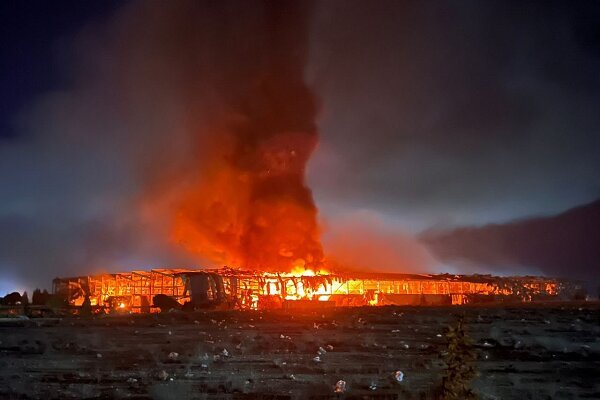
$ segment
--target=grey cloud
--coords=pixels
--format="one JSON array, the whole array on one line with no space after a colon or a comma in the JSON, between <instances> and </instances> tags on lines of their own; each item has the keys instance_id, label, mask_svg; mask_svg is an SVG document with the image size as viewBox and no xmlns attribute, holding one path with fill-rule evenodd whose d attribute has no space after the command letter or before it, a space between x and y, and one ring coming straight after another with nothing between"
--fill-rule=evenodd
<instances>
[{"instance_id":1,"label":"grey cloud","mask_svg":"<svg viewBox=\"0 0 600 400\"><path fill-rule=\"evenodd\" d=\"M311 165L311 180L318 200L353 207L375 208L391 215L421 220L420 228L435 224L458 224L504 220L539 212L554 212L594 198L599 194L600 149L597 132L600 116L593 109L600 100L598 69L600 65L598 31L594 24L600 16L600 8L594 3L453 2L437 3L383 1L374 3L354 2L324 2L316 24L310 77L323 99L321 123L323 142Z\"/></svg>"}]
</instances>

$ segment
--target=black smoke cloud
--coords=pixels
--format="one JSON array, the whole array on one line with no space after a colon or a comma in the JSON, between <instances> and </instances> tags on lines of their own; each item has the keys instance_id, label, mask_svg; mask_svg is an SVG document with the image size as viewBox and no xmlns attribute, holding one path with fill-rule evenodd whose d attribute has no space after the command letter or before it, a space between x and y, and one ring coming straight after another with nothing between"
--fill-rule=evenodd
<instances>
[{"instance_id":1,"label":"black smoke cloud","mask_svg":"<svg viewBox=\"0 0 600 400\"><path fill-rule=\"evenodd\" d=\"M228 139L220 136L225 121L243 125L249 116L239 109L243 106L259 112L273 100L255 88L269 81L271 72L278 80L284 75L301 82L306 50L307 23L312 7L310 3L251 1L198 2L189 0L173 2L141 1L126 3L107 21L88 26L75 37L60 44L58 61L70 83L64 90L48 93L37 99L17 117L17 136L0 144L0 268L3 272L4 284L48 286L55 276L167 266L209 265L209 261L200 256L191 257L170 239L172 218L176 210L177 193L197 183L215 142ZM278 94L276 111L287 112L285 97ZM291 98L289 104L298 104L299 99ZM288 94L298 97L298 89Z\"/></svg>"},{"instance_id":2,"label":"black smoke cloud","mask_svg":"<svg viewBox=\"0 0 600 400\"><path fill-rule=\"evenodd\" d=\"M593 286L600 283L599 267L600 263L600 199L592 203L574 208L555 216L532 218L501 224L493 224L477 227L464 227L446 231L431 231L423 234L422 239L440 259L450 263L456 263L472 270L493 269L506 270L507 265L518 271L528 270L551 276L581 280Z\"/></svg>"}]
</instances>

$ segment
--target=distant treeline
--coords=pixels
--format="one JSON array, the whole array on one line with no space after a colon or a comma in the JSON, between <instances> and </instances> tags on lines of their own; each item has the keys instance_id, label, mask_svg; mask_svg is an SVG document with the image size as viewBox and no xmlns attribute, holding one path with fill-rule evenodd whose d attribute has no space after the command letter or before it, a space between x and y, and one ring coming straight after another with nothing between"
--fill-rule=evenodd
<instances>
[{"instance_id":1,"label":"distant treeline","mask_svg":"<svg viewBox=\"0 0 600 400\"><path fill-rule=\"evenodd\" d=\"M21 305L48 305L54 296L46 290L35 289L30 302L29 297L26 291L21 294L18 292L13 292L8 294L3 297L0 297L0 305L12 306Z\"/></svg>"}]
</instances>

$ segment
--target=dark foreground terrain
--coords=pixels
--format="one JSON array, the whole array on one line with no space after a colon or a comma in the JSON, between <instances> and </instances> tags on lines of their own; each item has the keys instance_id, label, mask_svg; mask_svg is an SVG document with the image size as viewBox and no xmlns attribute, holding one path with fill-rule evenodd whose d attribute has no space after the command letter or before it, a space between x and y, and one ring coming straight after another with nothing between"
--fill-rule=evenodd
<instances>
[{"instance_id":1,"label":"dark foreground terrain","mask_svg":"<svg viewBox=\"0 0 600 400\"><path fill-rule=\"evenodd\" d=\"M0 399L33 399L125 398L132 399L351 399L430 399L432 389L444 374L439 354L445 349L445 329L462 313L479 358L475 364L478 375L471 384L481 399L600 399L600 308L597 303L505 307L438 307L434 308L374 307L295 312L222 312L208 313L116 316L112 317L47 319L0 322ZM335 393L334 388L339 379L346 382L346 392ZM394 377L396 370L405 375L400 383Z\"/></svg>"}]
</instances>

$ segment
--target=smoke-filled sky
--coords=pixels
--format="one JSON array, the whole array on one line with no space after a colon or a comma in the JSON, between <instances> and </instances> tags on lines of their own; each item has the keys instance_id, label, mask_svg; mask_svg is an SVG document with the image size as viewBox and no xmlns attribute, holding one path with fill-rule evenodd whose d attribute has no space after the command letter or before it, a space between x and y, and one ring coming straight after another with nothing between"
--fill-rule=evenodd
<instances>
[{"instance_id":1,"label":"smoke-filled sky","mask_svg":"<svg viewBox=\"0 0 600 400\"><path fill-rule=\"evenodd\" d=\"M230 242L264 244L270 214L288 234L292 223L302 219L303 245L279 250L280 257L310 259L321 250L311 241L315 234L313 203L318 209L317 220L326 258L347 266L403 272L425 271L568 274L569 265L549 264L543 246L484 246L473 255L474 238L462 244L460 226L472 233L491 224L507 224L507 242L528 237L527 225L514 235L513 220L552 216L600 197L600 2L542 2L472 1L450 2L349 1L289 2L272 9L277 2L135 2L26 1L10 0L0 3L0 282L0 292L34 286L49 287L52 277L106 270L113 271L164 266L211 265L247 257L244 246L228 247ZM598 228L569 224L569 230L586 232L588 254L599 243ZM557 236L549 246L563 249L561 254L579 253L582 246ZM587 258L577 269L579 278L597 278L596 265ZM223 214L219 235L211 236L209 219ZM276 175L280 165L286 170L277 179L256 169L257 164ZM250 208L244 199L255 199L257 194L270 193ZM190 252L189 237L207 245ZM560 232L563 219L555 218L548 229ZM215 198L231 207L213 213ZM194 229L173 229L183 217Z\"/></svg>"}]
</instances>

